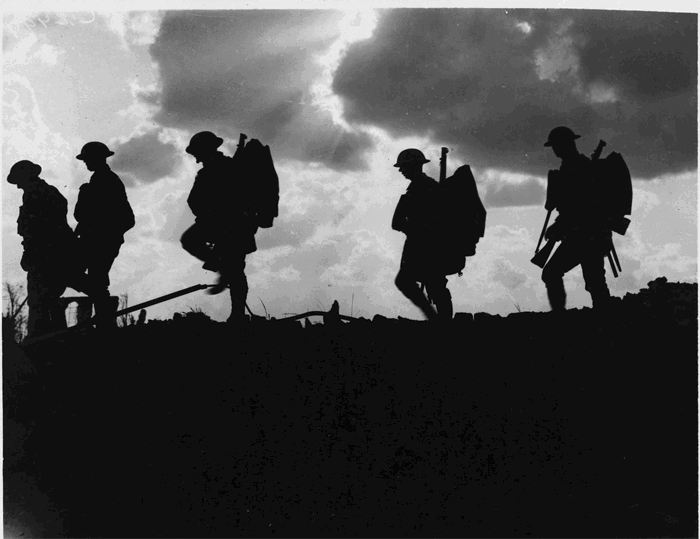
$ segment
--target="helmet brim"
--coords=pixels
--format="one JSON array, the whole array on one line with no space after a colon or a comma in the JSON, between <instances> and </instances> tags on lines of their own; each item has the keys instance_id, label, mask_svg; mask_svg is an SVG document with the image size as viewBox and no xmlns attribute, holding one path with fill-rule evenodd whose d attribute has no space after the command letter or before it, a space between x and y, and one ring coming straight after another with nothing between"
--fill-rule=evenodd
<instances>
[{"instance_id":1,"label":"helmet brim","mask_svg":"<svg viewBox=\"0 0 700 539\"><path fill-rule=\"evenodd\" d=\"M544 145L544 147L551 147L551 146L560 141L554 140L548 140ZM569 140L575 140L580 138L580 135L578 135L574 134Z\"/></svg>"},{"instance_id":2,"label":"helmet brim","mask_svg":"<svg viewBox=\"0 0 700 539\"><path fill-rule=\"evenodd\" d=\"M82 153L78 155L77 154L76 159L85 161L87 159L85 158L89 158L92 156L90 154L86 155L83 155ZM103 154L105 158L109 157L115 154L114 152L110 150L105 154ZM95 156L95 154L92 155Z\"/></svg>"},{"instance_id":3,"label":"helmet brim","mask_svg":"<svg viewBox=\"0 0 700 539\"><path fill-rule=\"evenodd\" d=\"M420 164L425 164L430 162L431 161L426 159L422 161L416 161L413 163ZM402 163L402 164L397 162L394 166L393 164L393 166L398 168L404 165L410 164L412 163Z\"/></svg>"}]
</instances>

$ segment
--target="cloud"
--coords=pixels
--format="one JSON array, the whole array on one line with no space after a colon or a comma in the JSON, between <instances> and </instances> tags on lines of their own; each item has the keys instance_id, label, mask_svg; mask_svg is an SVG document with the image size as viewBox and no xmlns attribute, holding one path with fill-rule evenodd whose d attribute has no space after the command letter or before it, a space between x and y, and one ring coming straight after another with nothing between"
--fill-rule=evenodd
<instances>
[{"instance_id":1,"label":"cloud","mask_svg":"<svg viewBox=\"0 0 700 539\"><path fill-rule=\"evenodd\" d=\"M536 72L540 80L547 80L551 82L556 82L568 76L574 78L578 75L579 67L579 61L572 36L567 35L567 31L573 21L567 19L555 32L553 36L548 39L546 46L535 50L534 54L535 60Z\"/></svg>"},{"instance_id":2,"label":"cloud","mask_svg":"<svg viewBox=\"0 0 700 539\"><path fill-rule=\"evenodd\" d=\"M112 149L115 153L109 164L115 171L127 173L122 178L128 186L135 186L138 182L151 183L171 175L180 161L180 153L177 147L171 142L161 142L161 136L162 130L155 130L133 136L124 142L115 145Z\"/></svg>"},{"instance_id":3,"label":"cloud","mask_svg":"<svg viewBox=\"0 0 700 539\"><path fill-rule=\"evenodd\" d=\"M134 45L145 46L153 43L158 32L162 16L161 12L141 11L133 11L129 12L112 12L104 16L105 22L108 29L117 35L120 40L122 49L127 50Z\"/></svg>"},{"instance_id":4,"label":"cloud","mask_svg":"<svg viewBox=\"0 0 700 539\"><path fill-rule=\"evenodd\" d=\"M177 190L170 192L162 198L156 209L152 210L163 218L163 223L159 230L158 235L161 240L168 242L179 242L182 235L195 222L194 217L186 203L187 198L189 194L189 189L185 190Z\"/></svg>"},{"instance_id":5,"label":"cloud","mask_svg":"<svg viewBox=\"0 0 700 539\"><path fill-rule=\"evenodd\" d=\"M531 231L523 227L512 227L504 225L488 226L483 237L480 241L477 247L477 252L482 256L488 252L511 253L528 253L533 250L536 243L531 234Z\"/></svg>"},{"instance_id":6,"label":"cloud","mask_svg":"<svg viewBox=\"0 0 700 539\"><path fill-rule=\"evenodd\" d=\"M280 195L280 214L271 229L261 229L255 239L259 249L267 249L280 246L298 246L310 239L319 228L328 225L336 229L355 207L345 196L352 187L334 176L323 175L295 174L294 169L280 168L280 177L287 179Z\"/></svg>"},{"instance_id":7,"label":"cloud","mask_svg":"<svg viewBox=\"0 0 700 539\"><path fill-rule=\"evenodd\" d=\"M654 254L645 258L642 264L643 269L652 275L667 276L669 280L685 280L689 274L697 274L697 256L689 256L682 254L683 248L682 244L678 243L667 243L662 246L653 248Z\"/></svg>"},{"instance_id":8,"label":"cloud","mask_svg":"<svg viewBox=\"0 0 700 539\"><path fill-rule=\"evenodd\" d=\"M697 168L697 15L683 14L570 10L398 9L383 11L371 39L352 44L334 75L333 89L343 100L346 120L351 124L382 127L396 136L431 133L434 139L451 145L473 165L482 168L498 168L540 175L559 160L543 144L549 130L558 125L568 125L582 135L578 149L588 154L600 138L625 156L634 177L648 179L663 173Z\"/></svg>"},{"instance_id":9,"label":"cloud","mask_svg":"<svg viewBox=\"0 0 700 539\"><path fill-rule=\"evenodd\" d=\"M632 212L631 216L636 219L644 218L650 211L661 203L659 197L655 194L639 186L635 185L633 187L633 195Z\"/></svg>"},{"instance_id":10,"label":"cloud","mask_svg":"<svg viewBox=\"0 0 700 539\"><path fill-rule=\"evenodd\" d=\"M491 181L487 184L485 194L481 197L483 203L486 208L497 207L543 205L546 193L546 188L542 179L531 177L518 182L498 181Z\"/></svg>"},{"instance_id":11,"label":"cloud","mask_svg":"<svg viewBox=\"0 0 700 539\"><path fill-rule=\"evenodd\" d=\"M6 176L13 163L21 159L31 160L41 165L43 177L60 177L65 175L65 170L75 163L73 148L60 133L53 131L47 124L35 90L28 78L15 73L4 73L3 128L3 171Z\"/></svg>"},{"instance_id":12,"label":"cloud","mask_svg":"<svg viewBox=\"0 0 700 539\"><path fill-rule=\"evenodd\" d=\"M332 112L316 100L318 81L326 75L320 57L340 35L337 26L344 13L337 11L313 11L237 10L231 11L166 12L150 52L159 69L160 89L142 96L147 103L158 107L153 119L161 125L193 131L212 130L225 137L234 138L241 132L262 140L274 149L275 156L322 163L339 170L363 169L362 152L372 145L368 134L349 131L334 121Z\"/></svg>"},{"instance_id":13,"label":"cloud","mask_svg":"<svg viewBox=\"0 0 700 539\"><path fill-rule=\"evenodd\" d=\"M496 263L493 269L493 273L492 277L494 281L499 282L509 290L513 291L521 287L528 279L527 275L523 272L518 270L514 265L504 260L501 260Z\"/></svg>"}]
</instances>

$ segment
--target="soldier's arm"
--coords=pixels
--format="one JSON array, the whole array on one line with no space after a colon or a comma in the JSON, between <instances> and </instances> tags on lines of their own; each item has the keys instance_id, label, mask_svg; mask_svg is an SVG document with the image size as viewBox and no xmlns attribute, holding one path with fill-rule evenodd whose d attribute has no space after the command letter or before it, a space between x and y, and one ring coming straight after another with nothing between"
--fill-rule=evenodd
<instances>
[{"instance_id":1,"label":"soldier's arm","mask_svg":"<svg viewBox=\"0 0 700 539\"><path fill-rule=\"evenodd\" d=\"M23 205L20 208L19 215L17 221L17 234L23 237L26 235L28 226L27 219L27 214Z\"/></svg>"},{"instance_id":2,"label":"soldier's arm","mask_svg":"<svg viewBox=\"0 0 700 539\"><path fill-rule=\"evenodd\" d=\"M89 184L85 183L79 189L78 197L74 211L74 217L78 223L85 221L89 218L90 193Z\"/></svg>"},{"instance_id":3,"label":"soldier's arm","mask_svg":"<svg viewBox=\"0 0 700 539\"><path fill-rule=\"evenodd\" d=\"M195 178L193 186L187 199L187 203L193 214L197 217L201 216L206 213L206 206L204 198L205 193L203 188L201 175L198 173Z\"/></svg>"},{"instance_id":4,"label":"soldier's arm","mask_svg":"<svg viewBox=\"0 0 700 539\"><path fill-rule=\"evenodd\" d=\"M392 229L401 232L407 233L409 227L408 224L408 211L407 213L408 202L407 195L402 195L396 208L392 220Z\"/></svg>"}]
</instances>

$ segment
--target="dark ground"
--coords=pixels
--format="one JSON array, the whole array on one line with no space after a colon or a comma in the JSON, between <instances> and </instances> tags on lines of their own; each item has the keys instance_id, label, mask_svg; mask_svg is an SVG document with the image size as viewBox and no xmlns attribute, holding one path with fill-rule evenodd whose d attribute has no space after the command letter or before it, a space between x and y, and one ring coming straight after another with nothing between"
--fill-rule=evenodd
<instances>
[{"instance_id":1,"label":"dark ground","mask_svg":"<svg viewBox=\"0 0 700 539\"><path fill-rule=\"evenodd\" d=\"M173 320L123 328L110 335L91 333L21 348L3 341L5 529L37 537L434 536L489 537L698 537L697 284L656 283L619 303L607 321L585 308L564 314L520 313L506 317L460 315L449 327L385 319L310 326L278 321L252 323L240 334L194 313Z\"/></svg>"}]
</instances>

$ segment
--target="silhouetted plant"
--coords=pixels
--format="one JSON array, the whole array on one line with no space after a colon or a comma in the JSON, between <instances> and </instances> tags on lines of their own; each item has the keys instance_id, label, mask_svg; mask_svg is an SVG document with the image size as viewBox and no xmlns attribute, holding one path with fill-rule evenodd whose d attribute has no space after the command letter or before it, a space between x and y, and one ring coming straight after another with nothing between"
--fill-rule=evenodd
<instances>
[{"instance_id":1,"label":"silhouetted plant","mask_svg":"<svg viewBox=\"0 0 700 539\"><path fill-rule=\"evenodd\" d=\"M118 327L122 328L128 326L133 325L137 322L133 314L129 313L118 317L117 322ZM119 303L118 310L122 310L128 308L128 293L124 293L119 296Z\"/></svg>"},{"instance_id":2,"label":"silhouetted plant","mask_svg":"<svg viewBox=\"0 0 700 539\"><path fill-rule=\"evenodd\" d=\"M265 313L265 318L268 320L270 320L270 315L269 315L265 305L261 298L259 296L258 298L262 305Z\"/></svg>"},{"instance_id":3,"label":"silhouetted plant","mask_svg":"<svg viewBox=\"0 0 700 539\"><path fill-rule=\"evenodd\" d=\"M16 342L21 342L26 333L27 316L23 311L27 301L27 297L23 284L14 284L7 282L3 282L3 296L7 298L7 307L3 314L2 325L3 339L10 339Z\"/></svg>"}]
</instances>

